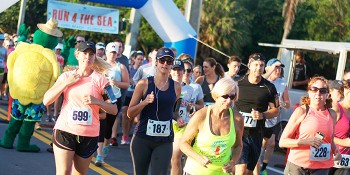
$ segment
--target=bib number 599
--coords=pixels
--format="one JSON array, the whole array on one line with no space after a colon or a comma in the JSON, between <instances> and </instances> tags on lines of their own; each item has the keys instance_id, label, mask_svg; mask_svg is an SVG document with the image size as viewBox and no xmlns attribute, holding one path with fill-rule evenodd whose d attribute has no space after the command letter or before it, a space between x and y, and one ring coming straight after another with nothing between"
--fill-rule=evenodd
<instances>
[{"instance_id":1,"label":"bib number 599","mask_svg":"<svg viewBox=\"0 0 350 175\"><path fill-rule=\"evenodd\" d=\"M73 114L73 120L83 121L87 121L88 119L88 115L89 115L87 111L74 111Z\"/></svg>"}]
</instances>

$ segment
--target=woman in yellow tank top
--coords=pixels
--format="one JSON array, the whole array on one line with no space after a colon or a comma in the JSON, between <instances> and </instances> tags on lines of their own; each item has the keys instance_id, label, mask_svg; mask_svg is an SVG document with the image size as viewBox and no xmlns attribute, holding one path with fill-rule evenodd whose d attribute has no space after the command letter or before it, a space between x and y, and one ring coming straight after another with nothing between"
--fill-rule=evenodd
<instances>
[{"instance_id":1,"label":"woman in yellow tank top","mask_svg":"<svg viewBox=\"0 0 350 175\"><path fill-rule=\"evenodd\" d=\"M185 174L196 175L198 174L203 175L217 175L234 173L233 170L235 164L239 157L242 150L243 118L239 113L231 108L233 102L237 100L238 94L238 90L237 83L229 78L223 78L218 81L211 92L212 96L215 101L214 105L207 106L196 112L190 121L187 126L180 144L181 151L188 156L184 169ZM195 142L192 148L191 143L195 138Z\"/></svg>"}]
</instances>

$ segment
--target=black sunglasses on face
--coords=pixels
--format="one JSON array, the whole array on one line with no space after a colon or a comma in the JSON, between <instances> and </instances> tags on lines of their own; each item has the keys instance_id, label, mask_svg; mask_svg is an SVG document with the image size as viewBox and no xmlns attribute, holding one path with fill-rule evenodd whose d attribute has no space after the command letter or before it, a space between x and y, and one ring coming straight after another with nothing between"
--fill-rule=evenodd
<instances>
[{"instance_id":1,"label":"black sunglasses on face","mask_svg":"<svg viewBox=\"0 0 350 175\"><path fill-rule=\"evenodd\" d=\"M185 69L186 74L187 73L191 73L192 71L192 69Z\"/></svg>"},{"instance_id":2,"label":"black sunglasses on face","mask_svg":"<svg viewBox=\"0 0 350 175\"><path fill-rule=\"evenodd\" d=\"M171 59L165 59L162 58L158 59L158 62L161 64L165 64L166 63L168 65L173 65L173 61L175 60Z\"/></svg>"},{"instance_id":3,"label":"black sunglasses on face","mask_svg":"<svg viewBox=\"0 0 350 175\"><path fill-rule=\"evenodd\" d=\"M325 94L329 92L327 88L322 88L312 87L308 90L314 93L316 93L318 90L321 94Z\"/></svg>"},{"instance_id":4,"label":"black sunglasses on face","mask_svg":"<svg viewBox=\"0 0 350 175\"><path fill-rule=\"evenodd\" d=\"M79 40L77 41L75 42L77 43L86 42L83 40Z\"/></svg>"},{"instance_id":5,"label":"black sunglasses on face","mask_svg":"<svg viewBox=\"0 0 350 175\"><path fill-rule=\"evenodd\" d=\"M231 98L229 99L234 100L236 96L236 94L232 95L229 95L228 94L220 96L225 99Z\"/></svg>"},{"instance_id":6,"label":"black sunglasses on face","mask_svg":"<svg viewBox=\"0 0 350 175\"><path fill-rule=\"evenodd\" d=\"M265 57L264 56L259 54L256 54L252 56L251 55L250 59L254 59L255 61L260 60L261 61L265 61Z\"/></svg>"}]
</instances>

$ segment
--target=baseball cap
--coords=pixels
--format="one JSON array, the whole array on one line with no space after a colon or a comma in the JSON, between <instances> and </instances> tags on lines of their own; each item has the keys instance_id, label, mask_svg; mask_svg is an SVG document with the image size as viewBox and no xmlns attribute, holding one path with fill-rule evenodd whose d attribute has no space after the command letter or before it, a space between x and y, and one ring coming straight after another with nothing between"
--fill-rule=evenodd
<instances>
[{"instance_id":1,"label":"baseball cap","mask_svg":"<svg viewBox=\"0 0 350 175\"><path fill-rule=\"evenodd\" d=\"M276 58L273 58L269 60L268 61L266 65L266 68L268 66L272 66L274 63L279 62L281 65L281 67L285 67L285 65L281 63L281 61Z\"/></svg>"},{"instance_id":2,"label":"baseball cap","mask_svg":"<svg viewBox=\"0 0 350 175\"><path fill-rule=\"evenodd\" d=\"M107 44L106 51L109 52L114 52L112 51L118 52L118 46L113 42L111 42Z\"/></svg>"},{"instance_id":3,"label":"baseball cap","mask_svg":"<svg viewBox=\"0 0 350 175\"><path fill-rule=\"evenodd\" d=\"M97 42L99 43L96 43L96 50L101 49L105 49L105 44L101 42Z\"/></svg>"},{"instance_id":4,"label":"baseball cap","mask_svg":"<svg viewBox=\"0 0 350 175\"><path fill-rule=\"evenodd\" d=\"M78 47L77 50L81 52L83 52L87 50L88 49L92 49L95 53L96 51L95 45L94 43L90 41L85 41L87 42L81 42Z\"/></svg>"},{"instance_id":5,"label":"baseball cap","mask_svg":"<svg viewBox=\"0 0 350 175\"><path fill-rule=\"evenodd\" d=\"M168 48L164 47L160 49L159 49L157 53L156 58L159 59L163 57L167 57L166 56L173 58L171 59L174 59L174 54L172 50Z\"/></svg>"},{"instance_id":6,"label":"baseball cap","mask_svg":"<svg viewBox=\"0 0 350 175\"><path fill-rule=\"evenodd\" d=\"M62 43L58 43L56 47L55 46L55 50L60 49L62 50L63 48L63 44Z\"/></svg>"},{"instance_id":7,"label":"baseball cap","mask_svg":"<svg viewBox=\"0 0 350 175\"><path fill-rule=\"evenodd\" d=\"M329 85L329 89L335 89L340 90L342 88L343 84L343 82L339 80L329 80L328 85Z\"/></svg>"},{"instance_id":8,"label":"baseball cap","mask_svg":"<svg viewBox=\"0 0 350 175\"><path fill-rule=\"evenodd\" d=\"M0 34L0 40L4 40L5 39L4 34Z\"/></svg>"},{"instance_id":9,"label":"baseball cap","mask_svg":"<svg viewBox=\"0 0 350 175\"><path fill-rule=\"evenodd\" d=\"M176 59L175 58L174 63L172 67L172 69L179 68L183 70L184 70L184 65L183 61L179 60L180 59Z\"/></svg>"}]
</instances>

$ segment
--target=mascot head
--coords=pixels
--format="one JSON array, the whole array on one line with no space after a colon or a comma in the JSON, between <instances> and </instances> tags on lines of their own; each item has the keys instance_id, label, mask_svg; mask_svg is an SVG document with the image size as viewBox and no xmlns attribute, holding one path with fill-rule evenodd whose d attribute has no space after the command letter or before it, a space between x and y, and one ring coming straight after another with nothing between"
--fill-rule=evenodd
<instances>
[{"instance_id":1,"label":"mascot head","mask_svg":"<svg viewBox=\"0 0 350 175\"><path fill-rule=\"evenodd\" d=\"M57 28L58 24L57 20L52 18L50 18L50 20L45 23L47 24L37 24L37 26L39 29L35 31L34 35L33 40L34 43L42 46L49 49L53 49L57 46L58 42L58 38L63 36L62 32Z\"/></svg>"}]
</instances>

